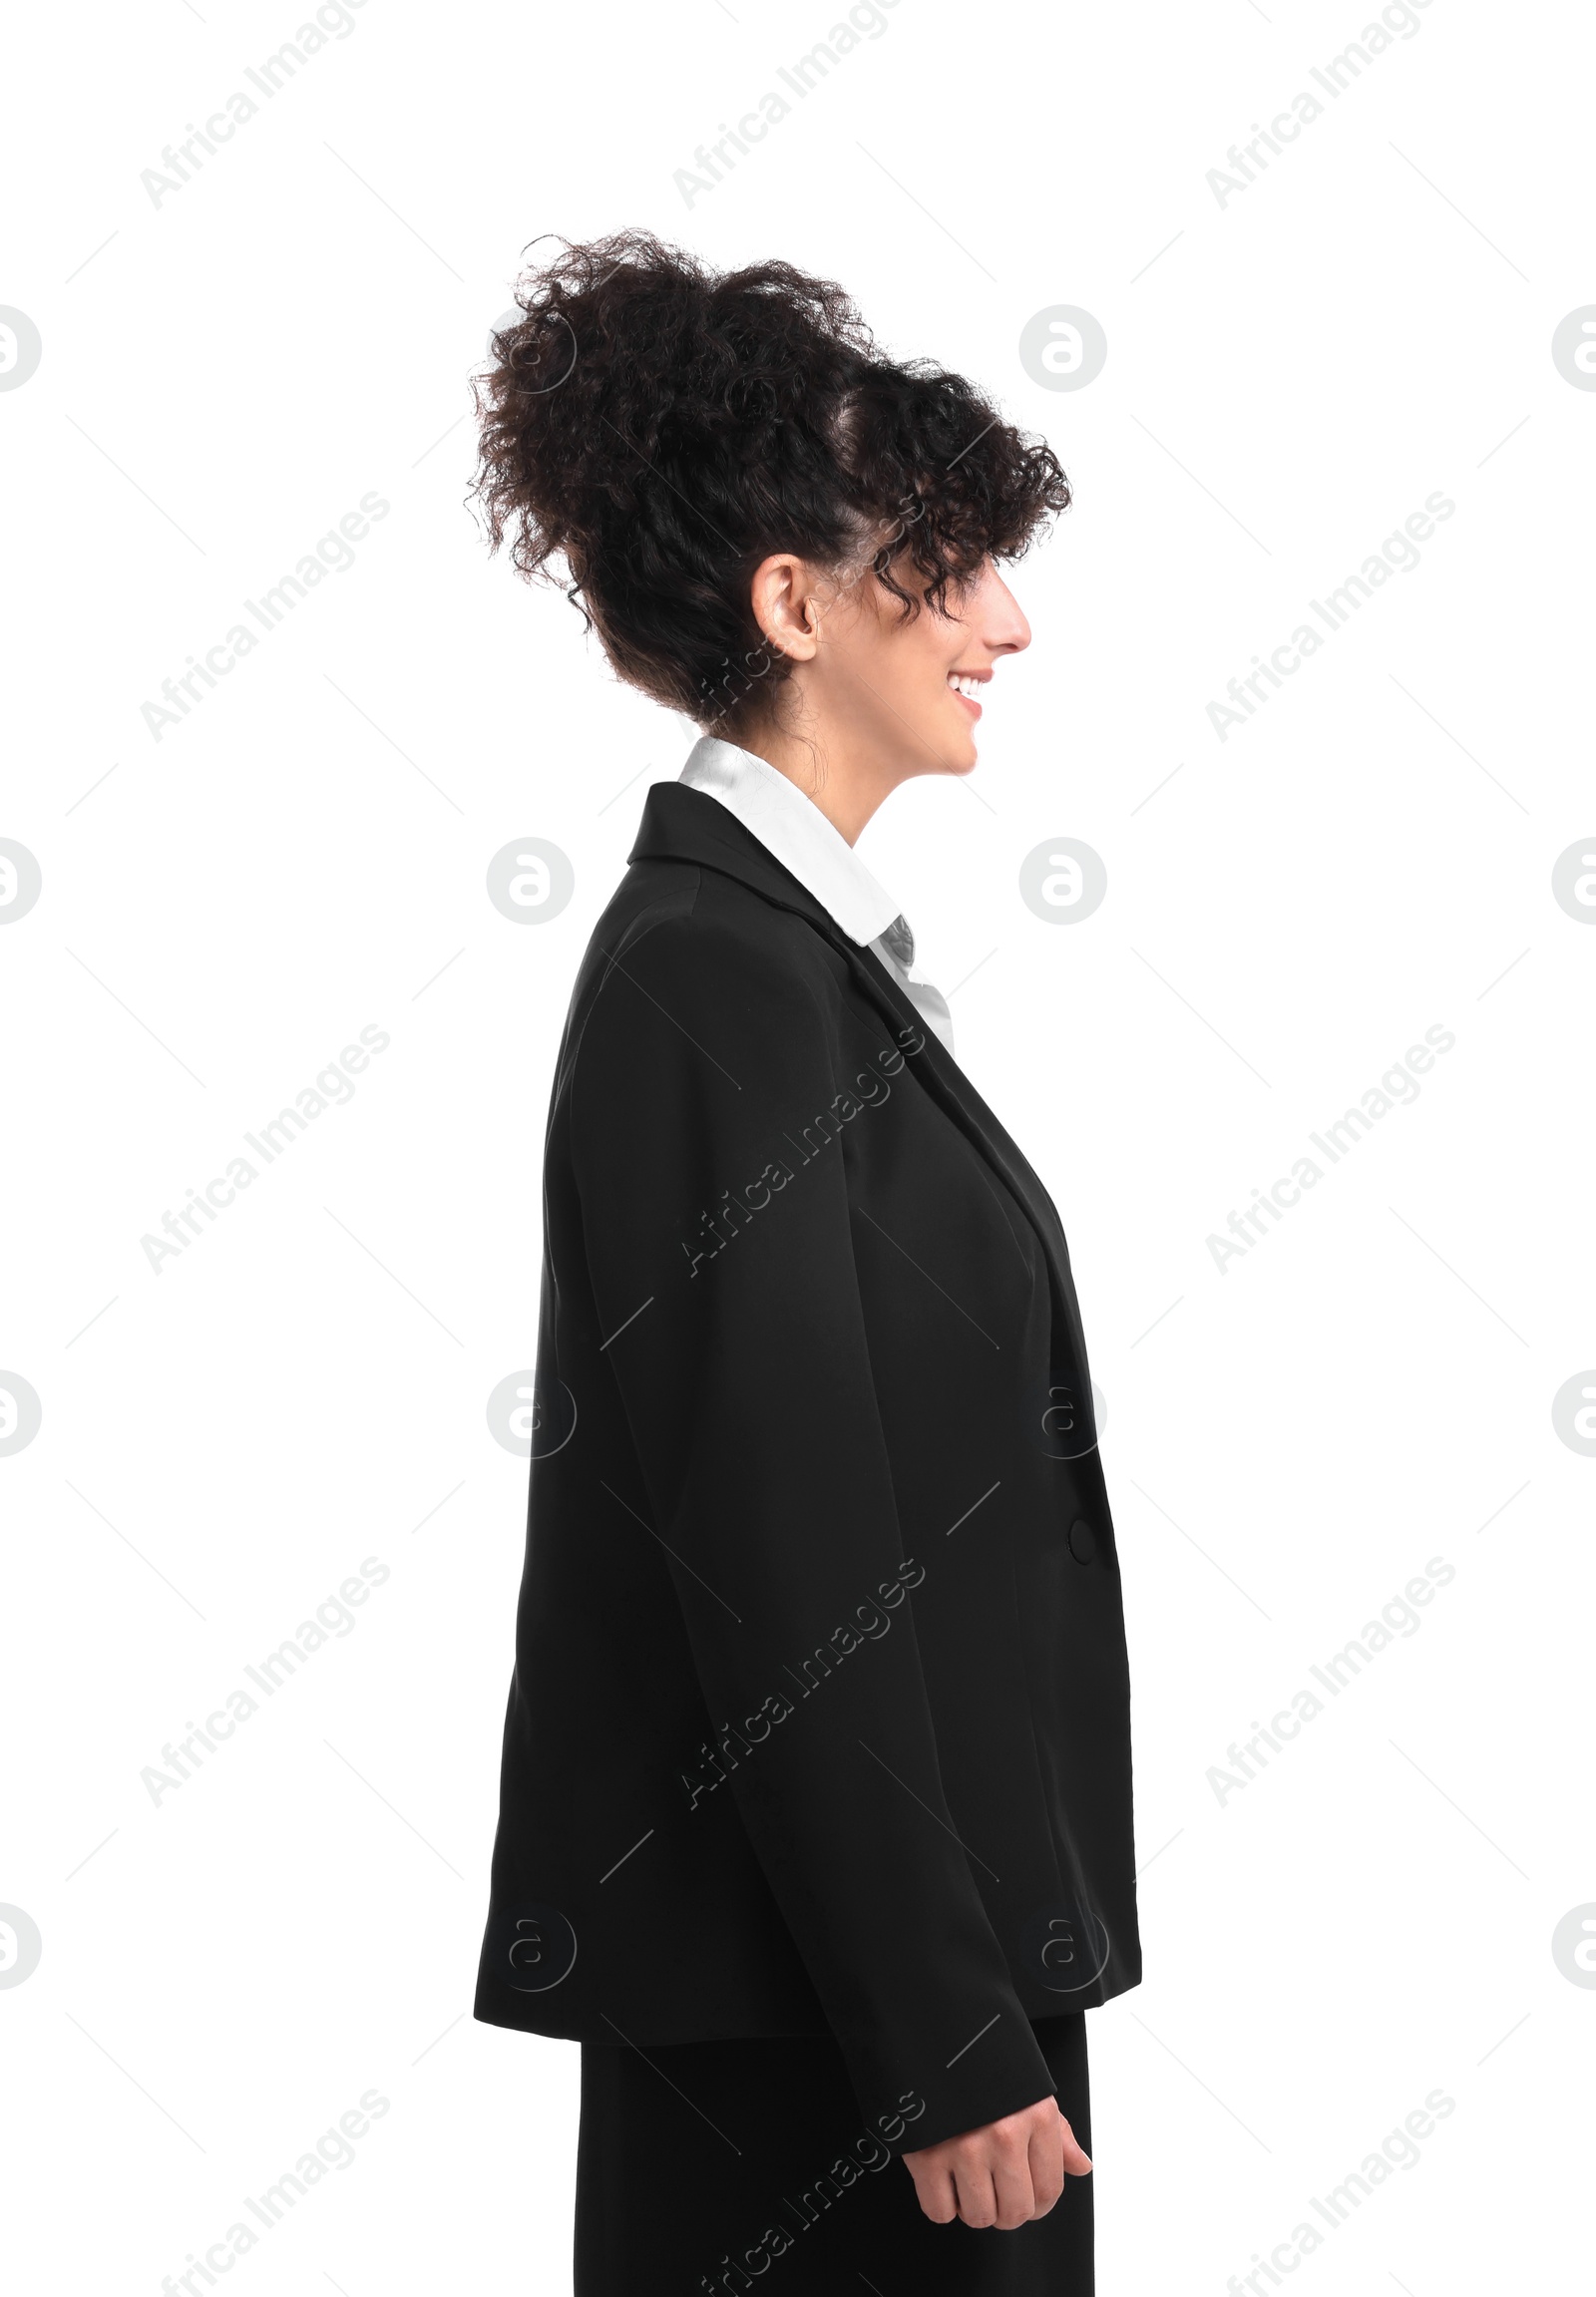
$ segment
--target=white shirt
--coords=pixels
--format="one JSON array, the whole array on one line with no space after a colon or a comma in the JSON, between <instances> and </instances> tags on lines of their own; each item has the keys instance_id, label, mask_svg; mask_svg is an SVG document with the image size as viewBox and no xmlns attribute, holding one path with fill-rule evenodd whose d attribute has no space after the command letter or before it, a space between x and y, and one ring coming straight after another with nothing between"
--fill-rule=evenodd
<instances>
[{"instance_id":1,"label":"white shirt","mask_svg":"<svg viewBox=\"0 0 1596 2297\"><path fill-rule=\"evenodd\" d=\"M872 949L949 1051L954 1051L950 1007L940 991L914 971L914 938L905 918L830 820L794 781L753 753L717 737L704 736L693 746L678 779L720 801L817 901L852 942Z\"/></svg>"}]
</instances>

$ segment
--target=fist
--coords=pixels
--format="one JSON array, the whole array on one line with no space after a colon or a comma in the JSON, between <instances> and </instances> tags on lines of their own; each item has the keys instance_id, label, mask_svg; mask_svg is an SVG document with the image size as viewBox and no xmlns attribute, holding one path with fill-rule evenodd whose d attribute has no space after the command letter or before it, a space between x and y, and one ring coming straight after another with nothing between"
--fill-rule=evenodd
<instances>
[{"instance_id":1,"label":"fist","mask_svg":"<svg viewBox=\"0 0 1596 2297\"><path fill-rule=\"evenodd\" d=\"M914 2179L921 2210L936 2223L958 2220L974 2227L1011 2229L1048 2213L1060 2195L1066 2175L1088 2175L1092 2166L1051 2095L1024 2109L902 2156Z\"/></svg>"}]
</instances>

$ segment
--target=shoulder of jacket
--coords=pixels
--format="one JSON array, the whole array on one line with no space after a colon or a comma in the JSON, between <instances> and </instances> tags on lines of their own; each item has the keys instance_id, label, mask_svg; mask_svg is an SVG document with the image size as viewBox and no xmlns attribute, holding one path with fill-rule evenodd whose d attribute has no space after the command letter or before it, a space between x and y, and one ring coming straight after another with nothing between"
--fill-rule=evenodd
<instances>
[{"instance_id":1,"label":"shoulder of jacket","mask_svg":"<svg viewBox=\"0 0 1596 2297\"><path fill-rule=\"evenodd\" d=\"M761 992L785 1002L799 997L829 1006L824 987L838 960L823 934L799 913L785 908L724 873L691 863L648 864L648 876L635 888L624 884L595 936L595 952L609 970L619 963L636 979L649 982L657 973L703 989L759 986ZM612 934L603 930L612 923L620 929Z\"/></svg>"},{"instance_id":2,"label":"shoulder of jacket","mask_svg":"<svg viewBox=\"0 0 1596 2297\"><path fill-rule=\"evenodd\" d=\"M683 1050L709 1042L762 1040L773 1057L822 1059L840 1037L836 968L843 962L814 925L721 872L675 859L633 868L594 930L579 979L562 1073L574 1085L578 1065L597 1057L603 1068L627 1065L644 1033L668 1023L667 1035Z\"/></svg>"}]
</instances>

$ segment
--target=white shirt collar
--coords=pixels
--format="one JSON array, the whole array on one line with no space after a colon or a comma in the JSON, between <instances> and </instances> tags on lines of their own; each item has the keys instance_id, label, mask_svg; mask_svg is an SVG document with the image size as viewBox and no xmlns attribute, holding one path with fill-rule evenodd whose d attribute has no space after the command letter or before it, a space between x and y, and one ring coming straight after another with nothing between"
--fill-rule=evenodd
<instances>
[{"instance_id":1,"label":"white shirt collar","mask_svg":"<svg viewBox=\"0 0 1596 2297\"><path fill-rule=\"evenodd\" d=\"M715 736L698 739L678 779L719 799L822 906L852 941L864 947L877 939L900 915L899 907L874 878L833 823L793 780L753 753Z\"/></svg>"},{"instance_id":2,"label":"white shirt collar","mask_svg":"<svg viewBox=\"0 0 1596 2297\"><path fill-rule=\"evenodd\" d=\"M858 945L871 948L951 1053L953 1049L952 1019L946 997L913 968L913 936L891 896L878 883L831 821L795 782L755 754L717 737L703 736L694 745L677 779L719 800L823 907L832 920Z\"/></svg>"}]
</instances>

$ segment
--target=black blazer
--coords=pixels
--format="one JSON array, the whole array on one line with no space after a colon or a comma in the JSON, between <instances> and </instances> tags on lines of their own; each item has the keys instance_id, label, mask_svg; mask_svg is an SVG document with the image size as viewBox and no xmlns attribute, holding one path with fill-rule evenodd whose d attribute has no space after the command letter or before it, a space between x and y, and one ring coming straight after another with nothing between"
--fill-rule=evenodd
<instances>
[{"instance_id":1,"label":"black blazer","mask_svg":"<svg viewBox=\"0 0 1596 2297\"><path fill-rule=\"evenodd\" d=\"M714 797L666 782L650 789L627 874L593 934L574 991L552 1095L543 1169L545 1235L528 1541L503 1760L501 1809L475 2015L494 2024L612 2045L832 2031L845 2057L864 2117L901 2151L1033 2104L1052 2087L1028 2020L1100 2003L1138 1982L1127 1671L1117 1555L1093 1428L1086 1359L1063 1232L1038 1177L889 974Z\"/></svg>"}]
</instances>

